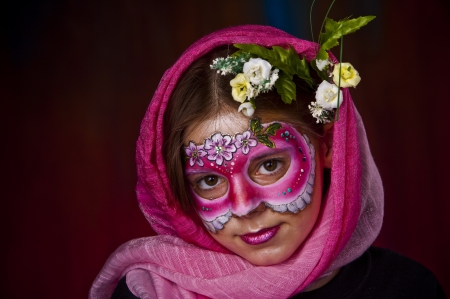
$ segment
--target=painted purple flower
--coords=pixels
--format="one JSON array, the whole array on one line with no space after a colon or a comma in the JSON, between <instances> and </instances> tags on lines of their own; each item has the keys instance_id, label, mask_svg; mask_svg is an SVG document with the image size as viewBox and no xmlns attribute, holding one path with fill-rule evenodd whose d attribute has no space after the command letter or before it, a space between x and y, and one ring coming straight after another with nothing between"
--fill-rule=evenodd
<instances>
[{"instance_id":1,"label":"painted purple flower","mask_svg":"<svg viewBox=\"0 0 450 299\"><path fill-rule=\"evenodd\" d=\"M244 134L238 134L235 136L235 140L236 138L235 144L237 148L241 148L243 154L248 154L250 150L250 147L255 147L258 143L257 139L251 138L251 131L246 131L242 133Z\"/></svg>"},{"instance_id":2,"label":"painted purple flower","mask_svg":"<svg viewBox=\"0 0 450 299\"><path fill-rule=\"evenodd\" d=\"M203 160L200 158L206 156L207 152L203 150L203 145L197 146L192 142L190 142L188 146L189 147L185 147L185 152L189 159L190 166L194 166L196 162L199 166L203 166L204 164Z\"/></svg>"},{"instance_id":3,"label":"painted purple flower","mask_svg":"<svg viewBox=\"0 0 450 299\"><path fill-rule=\"evenodd\" d=\"M205 140L204 145L204 149L207 150L208 155L207 158L211 161L215 161L217 165L222 165L224 159L228 161L232 159L233 156L232 153L236 152L236 147L232 141L231 136L227 135L223 135L220 133L216 133L210 138Z\"/></svg>"}]
</instances>

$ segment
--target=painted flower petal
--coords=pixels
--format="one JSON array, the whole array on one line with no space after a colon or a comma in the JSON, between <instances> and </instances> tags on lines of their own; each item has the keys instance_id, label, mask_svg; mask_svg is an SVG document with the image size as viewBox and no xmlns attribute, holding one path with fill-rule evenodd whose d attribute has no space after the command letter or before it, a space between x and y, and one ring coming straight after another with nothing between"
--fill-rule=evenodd
<instances>
[{"instance_id":1,"label":"painted flower petal","mask_svg":"<svg viewBox=\"0 0 450 299\"><path fill-rule=\"evenodd\" d=\"M205 139L204 145L204 149L210 150L214 145L212 140L209 138L207 139Z\"/></svg>"},{"instance_id":2,"label":"painted flower petal","mask_svg":"<svg viewBox=\"0 0 450 299\"><path fill-rule=\"evenodd\" d=\"M219 133L215 133L211 138L211 139L213 143L214 146L219 145L219 146L223 144L223 136Z\"/></svg>"},{"instance_id":3,"label":"painted flower petal","mask_svg":"<svg viewBox=\"0 0 450 299\"><path fill-rule=\"evenodd\" d=\"M216 164L218 165L222 165L223 161L223 159L222 155L217 155L216 159L215 160Z\"/></svg>"},{"instance_id":4,"label":"painted flower petal","mask_svg":"<svg viewBox=\"0 0 450 299\"><path fill-rule=\"evenodd\" d=\"M252 138L249 138L248 141L248 145L253 147L257 145L258 143L258 141Z\"/></svg>"},{"instance_id":5,"label":"painted flower petal","mask_svg":"<svg viewBox=\"0 0 450 299\"><path fill-rule=\"evenodd\" d=\"M203 160L199 158L197 158L197 161L196 161L199 166L203 166L204 164Z\"/></svg>"},{"instance_id":6,"label":"painted flower petal","mask_svg":"<svg viewBox=\"0 0 450 299\"><path fill-rule=\"evenodd\" d=\"M246 132L243 132L242 136L244 137L242 138L249 139L251 136L251 132L249 131L245 131Z\"/></svg>"},{"instance_id":7,"label":"painted flower petal","mask_svg":"<svg viewBox=\"0 0 450 299\"><path fill-rule=\"evenodd\" d=\"M248 154L250 150L250 147L247 145L246 145L242 147L242 153L244 154Z\"/></svg>"},{"instance_id":8,"label":"painted flower petal","mask_svg":"<svg viewBox=\"0 0 450 299\"><path fill-rule=\"evenodd\" d=\"M226 152L230 152L231 153L236 152L237 148L236 148L235 144L230 144L232 145L228 145L224 146Z\"/></svg>"},{"instance_id":9,"label":"painted flower petal","mask_svg":"<svg viewBox=\"0 0 450 299\"><path fill-rule=\"evenodd\" d=\"M222 157L226 159L225 160L229 161L231 160L233 156L231 152L224 151L223 153L222 151Z\"/></svg>"}]
</instances>

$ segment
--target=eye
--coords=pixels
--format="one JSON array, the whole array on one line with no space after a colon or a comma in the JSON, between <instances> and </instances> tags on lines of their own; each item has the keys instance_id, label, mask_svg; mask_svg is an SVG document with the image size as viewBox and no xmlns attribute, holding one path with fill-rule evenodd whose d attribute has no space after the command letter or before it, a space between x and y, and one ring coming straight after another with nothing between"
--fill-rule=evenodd
<instances>
[{"instance_id":1,"label":"eye","mask_svg":"<svg viewBox=\"0 0 450 299\"><path fill-rule=\"evenodd\" d=\"M264 174L269 174L277 170L278 168L278 161L273 159L265 161L264 161L258 170L259 173Z\"/></svg>"},{"instance_id":2,"label":"eye","mask_svg":"<svg viewBox=\"0 0 450 299\"><path fill-rule=\"evenodd\" d=\"M194 192L199 196L206 199L212 200L220 197L226 194L228 187L228 180L221 176L213 174L209 174L198 177L188 178L191 182Z\"/></svg>"},{"instance_id":3,"label":"eye","mask_svg":"<svg viewBox=\"0 0 450 299\"><path fill-rule=\"evenodd\" d=\"M198 181L198 186L203 189L209 189L209 188L214 186L221 182L221 178L215 175L209 175L202 178Z\"/></svg>"},{"instance_id":4,"label":"eye","mask_svg":"<svg viewBox=\"0 0 450 299\"><path fill-rule=\"evenodd\" d=\"M250 165L249 170L249 175L252 180L256 183L260 185L268 185L272 184L276 182L284 176L289 169L291 164L291 157L289 152L282 152L266 157L264 160L254 161L253 165Z\"/></svg>"}]
</instances>

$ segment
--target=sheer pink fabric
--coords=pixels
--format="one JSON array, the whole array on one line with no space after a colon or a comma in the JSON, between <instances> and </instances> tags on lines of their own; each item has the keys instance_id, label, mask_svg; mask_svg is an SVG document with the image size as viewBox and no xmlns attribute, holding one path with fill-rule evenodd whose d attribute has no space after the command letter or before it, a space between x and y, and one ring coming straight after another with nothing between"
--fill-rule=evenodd
<instances>
[{"instance_id":1,"label":"sheer pink fabric","mask_svg":"<svg viewBox=\"0 0 450 299\"><path fill-rule=\"evenodd\" d=\"M142 123L140 136L137 145L137 161L138 175L137 194L141 209L152 226L159 236L133 240L123 245L112 254L92 285L89 298L109 298L118 280L125 275L130 290L141 298L248 298L286 298L302 290L319 277L350 262L362 254L374 240L381 227L383 212L383 191L378 171L371 156L362 122L353 104L349 91L344 89L344 100L340 110L340 119L334 126L331 186L322 207L321 214L310 236L290 258L281 264L262 267L254 266L244 259L229 252L213 240L201 224L184 214L172 198L163 158L162 147L164 139L162 127L165 108L178 79L191 63L217 46L238 43L251 43L267 46L291 46L309 60L315 58L316 44L298 39L272 27L250 25L225 29L206 36L191 46L164 75L152 100Z\"/></svg>"}]
</instances>

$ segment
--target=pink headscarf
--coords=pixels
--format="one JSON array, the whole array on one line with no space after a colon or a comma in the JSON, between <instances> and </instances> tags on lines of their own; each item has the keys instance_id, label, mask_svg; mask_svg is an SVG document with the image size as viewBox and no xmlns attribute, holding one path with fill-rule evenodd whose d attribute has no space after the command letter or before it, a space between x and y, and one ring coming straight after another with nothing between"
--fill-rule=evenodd
<instances>
[{"instance_id":1,"label":"pink headscarf","mask_svg":"<svg viewBox=\"0 0 450 299\"><path fill-rule=\"evenodd\" d=\"M137 195L141 209L153 228L160 235L129 241L112 254L92 285L89 298L109 298L119 279L125 275L128 287L133 293L142 298L238 298L242 297L259 298L286 298L304 289L318 278L356 259L369 247L379 233L383 215L383 191L380 177L371 155L362 121L354 106L349 91L344 89L344 98L340 111L340 119L334 125L331 184L321 209L321 215L309 237L289 259L279 264L270 266L255 266L241 257L231 253L216 242L199 222L186 215L175 202L170 188L163 157L163 115L170 97L182 73L196 60L218 46L237 43L267 46L291 46L308 60L313 59L317 50L316 44L296 38L280 30L265 26L248 25L225 29L211 34L194 43L164 75L152 100L142 123L140 136L137 143L137 164L138 174Z\"/></svg>"}]
</instances>

